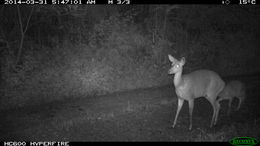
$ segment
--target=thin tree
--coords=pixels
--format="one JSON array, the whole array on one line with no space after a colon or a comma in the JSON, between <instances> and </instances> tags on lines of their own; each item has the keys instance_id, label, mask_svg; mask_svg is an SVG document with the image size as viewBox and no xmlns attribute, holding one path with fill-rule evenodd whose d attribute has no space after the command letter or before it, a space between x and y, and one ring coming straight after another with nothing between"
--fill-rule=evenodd
<instances>
[{"instance_id":1,"label":"thin tree","mask_svg":"<svg viewBox=\"0 0 260 146\"><path fill-rule=\"evenodd\" d=\"M20 40L19 49L18 47L18 52L15 63L14 68L16 68L20 60L23 46L25 34L26 34L30 20L33 12L34 6L32 6L32 8L30 12L27 20L25 25L25 29L22 22L21 13L19 5L17 5L17 10L19 22L21 36Z\"/></svg>"}]
</instances>

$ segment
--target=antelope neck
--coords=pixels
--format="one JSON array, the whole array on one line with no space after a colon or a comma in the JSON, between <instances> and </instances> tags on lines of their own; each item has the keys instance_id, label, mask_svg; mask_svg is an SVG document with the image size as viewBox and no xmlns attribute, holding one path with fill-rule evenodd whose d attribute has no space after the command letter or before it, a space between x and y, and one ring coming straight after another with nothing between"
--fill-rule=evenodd
<instances>
[{"instance_id":1,"label":"antelope neck","mask_svg":"<svg viewBox=\"0 0 260 146\"><path fill-rule=\"evenodd\" d=\"M181 84L182 80L182 70L176 73L175 74L174 79L174 83L175 87L177 87Z\"/></svg>"}]
</instances>

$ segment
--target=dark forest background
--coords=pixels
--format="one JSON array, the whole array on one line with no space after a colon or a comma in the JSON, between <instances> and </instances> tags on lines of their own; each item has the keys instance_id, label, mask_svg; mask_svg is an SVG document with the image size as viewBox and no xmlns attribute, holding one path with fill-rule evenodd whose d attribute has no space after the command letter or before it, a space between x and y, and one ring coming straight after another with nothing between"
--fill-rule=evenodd
<instances>
[{"instance_id":1,"label":"dark forest background","mask_svg":"<svg viewBox=\"0 0 260 146\"><path fill-rule=\"evenodd\" d=\"M113 6L102 5L88 6L75 5L21 6L11 6L1 5L0 10L0 27L1 89L0 109L9 108L71 98L87 98L114 92L167 85L172 83L172 77L167 74L170 65L167 54L171 54L177 58L186 57L186 64L184 68L184 73L203 68L214 70L222 76L259 74L260 68L258 49L260 45L259 17L260 11L259 6L242 6L234 5L230 6L216 5L147 5Z\"/></svg>"}]
</instances>

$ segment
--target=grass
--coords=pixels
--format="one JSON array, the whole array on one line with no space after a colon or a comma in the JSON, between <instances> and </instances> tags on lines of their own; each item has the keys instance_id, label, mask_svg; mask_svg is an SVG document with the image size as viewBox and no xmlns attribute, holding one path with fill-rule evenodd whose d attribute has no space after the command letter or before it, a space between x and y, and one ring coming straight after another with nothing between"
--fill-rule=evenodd
<instances>
[{"instance_id":1,"label":"grass","mask_svg":"<svg viewBox=\"0 0 260 146\"><path fill-rule=\"evenodd\" d=\"M196 141L200 141L219 142L227 142L236 137L250 137L259 139L260 138L259 135L260 126L256 124L253 124L249 122L243 124L239 123L231 123L233 124L223 126L222 128L217 131L209 131L204 129L198 128L197 127L197 132L196 136L192 140Z\"/></svg>"}]
</instances>

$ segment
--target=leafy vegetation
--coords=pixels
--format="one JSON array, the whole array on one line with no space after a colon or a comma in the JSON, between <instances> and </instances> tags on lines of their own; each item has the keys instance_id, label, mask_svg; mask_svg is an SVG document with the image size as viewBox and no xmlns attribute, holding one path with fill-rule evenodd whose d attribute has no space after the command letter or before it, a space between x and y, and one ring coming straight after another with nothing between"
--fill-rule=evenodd
<instances>
[{"instance_id":1,"label":"leafy vegetation","mask_svg":"<svg viewBox=\"0 0 260 146\"><path fill-rule=\"evenodd\" d=\"M238 7L202 6L141 5L133 6L81 6L65 6L0 6L0 27L1 73L1 108L6 108L69 98L86 97L139 88L144 88L169 84L171 81L167 73L169 65L166 54L170 53L180 57L185 56L187 60L187 65L184 71L188 72L200 68L207 68L212 69L223 75L246 74L260 71L256 60L259 34L257 16L257 7L243 8Z\"/></svg>"}]
</instances>

